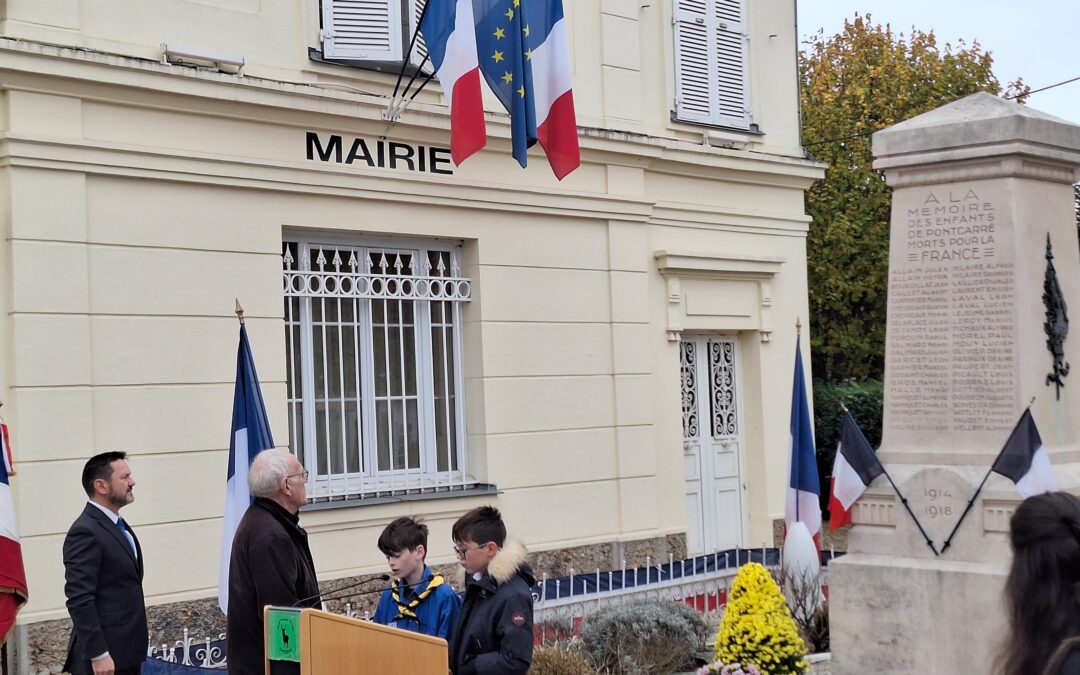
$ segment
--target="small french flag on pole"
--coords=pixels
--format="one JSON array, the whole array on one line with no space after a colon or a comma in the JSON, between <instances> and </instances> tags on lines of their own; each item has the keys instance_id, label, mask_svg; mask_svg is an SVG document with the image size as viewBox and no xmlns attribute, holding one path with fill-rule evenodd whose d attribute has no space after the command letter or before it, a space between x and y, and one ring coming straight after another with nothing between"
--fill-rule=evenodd
<instances>
[{"instance_id":1,"label":"small french flag on pole","mask_svg":"<svg viewBox=\"0 0 1080 675\"><path fill-rule=\"evenodd\" d=\"M849 411L844 411L841 436L834 462L829 510L831 532L851 522L851 508L872 481L884 472L884 468Z\"/></svg>"},{"instance_id":2,"label":"small french flag on pole","mask_svg":"<svg viewBox=\"0 0 1080 675\"><path fill-rule=\"evenodd\" d=\"M803 365L799 343L801 338L797 338L790 427L790 447L791 467L785 514L786 528L790 530L794 523L802 523L817 543L822 521L819 498L820 494L820 483L817 469L815 447Z\"/></svg>"},{"instance_id":3,"label":"small french flag on pole","mask_svg":"<svg viewBox=\"0 0 1080 675\"><path fill-rule=\"evenodd\" d=\"M1024 413L995 461L991 470L1012 480L1021 496L1026 498L1039 494L1058 490L1058 485L1046 451L1029 408Z\"/></svg>"}]
</instances>

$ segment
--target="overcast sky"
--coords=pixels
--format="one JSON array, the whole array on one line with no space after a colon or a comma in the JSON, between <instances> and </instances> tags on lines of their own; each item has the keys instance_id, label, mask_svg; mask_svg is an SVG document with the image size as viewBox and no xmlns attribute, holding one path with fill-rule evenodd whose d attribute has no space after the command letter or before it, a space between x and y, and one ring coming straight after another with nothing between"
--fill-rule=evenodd
<instances>
[{"instance_id":1,"label":"overcast sky","mask_svg":"<svg viewBox=\"0 0 1080 675\"><path fill-rule=\"evenodd\" d=\"M890 24L894 32L909 34L912 26L927 32L934 30L939 46L962 39L970 43L974 38L993 55L993 71L1003 85L1021 76L1032 90L1080 76L1080 0L936 0L797 0L800 37L804 40L823 27L827 36L840 33L845 19L870 12L874 23ZM1033 95L1028 99L1028 106L1080 124L1080 80Z\"/></svg>"}]
</instances>

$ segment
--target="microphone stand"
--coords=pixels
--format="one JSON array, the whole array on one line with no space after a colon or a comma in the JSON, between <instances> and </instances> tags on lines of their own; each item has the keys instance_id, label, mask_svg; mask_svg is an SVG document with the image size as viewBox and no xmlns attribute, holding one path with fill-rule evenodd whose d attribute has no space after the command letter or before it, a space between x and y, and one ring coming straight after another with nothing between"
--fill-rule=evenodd
<instances>
[{"instance_id":1,"label":"microphone stand","mask_svg":"<svg viewBox=\"0 0 1080 675\"><path fill-rule=\"evenodd\" d=\"M386 581L390 580L390 576L386 574L382 574L377 576L373 576L328 592L328 596L369 583L373 581ZM312 600L317 600L324 601L327 599L337 599L332 597L323 597L322 592L299 600L291 605L293 607L298 607Z\"/></svg>"}]
</instances>

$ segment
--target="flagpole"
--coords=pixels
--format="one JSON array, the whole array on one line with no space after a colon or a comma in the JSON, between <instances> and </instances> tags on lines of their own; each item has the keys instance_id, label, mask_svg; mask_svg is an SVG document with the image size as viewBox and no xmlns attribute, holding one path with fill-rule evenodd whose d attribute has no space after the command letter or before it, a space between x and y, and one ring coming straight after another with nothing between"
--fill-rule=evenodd
<instances>
[{"instance_id":1,"label":"flagpole","mask_svg":"<svg viewBox=\"0 0 1080 675\"><path fill-rule=\"evenodd\" d=\"M800 348L801 328L801 318L797 315L796 321L797 343L796 350L797 348L797 357L799 356L798 352ZM801 522L800 510L801 502L797 495L795 499L795 510L796 522ZM795 466L794 458L795 448L795 441L793 437L791 451L792 457L791 461L793 466ZM805 373L802 378L805 379Z\"/></svg>"},{"instance_id":2,"label":"flagpole","mask_svg":"<svg viewBox=\"0 0 1080 675\"><path fill-rule=\"evenodd\" d=\"M422 10L417 20L416 27L412 35L407 52L404 56L401 70L399 72L392 97L392 101L396 100L406 66L410 57L416 42L417 36L419 33L421 24L426 14L428 8L429 2L425 2ZM402 95L407 92L412 83L412 79Z\"/></svg>"},{"instance_id":3,"label":"flagpole","mask_svg":"<svg viewBox=\"0 0 1080 675\"><path fill-rule=\"evenodd\" d=\"M241 325L244 325L245 321L244 316L244 310L240 304L238 298L235 298L235 312Z\"/></svg>"},{"instance_id":4,"label":"flagpole","mask_svg":"<svg viewBox=\"0 0 1080 675\"><path fill-rule=\"evenodd\" d=\"M402 94L400 100L396 99L392 101L387 113L388 119L393 121L399 119L404 113L407 107L437 74L434 70L429 74L426 77L417 89L411 95L408 99L404 98L411 88L417 77L422 72L422 68L429 62L429 56L425 55L421 63L413 73Z\"/></svg>"},{"instance_id":5,"label":"flagpole","mask_svg":"<svg viewBox=\"0 0 1080 675\"><path fill-rule=\"evenodd\" d=\"M11 460L11 468L7 475L11 476L15 476L17 474L14 463L14 458L9 446L7 450ZM0 415L0 425L5 423L2 415ZM4 402L0 399L0 408L3 408Z\"/></svg>"},{"instance_id":6,"label":"flagpole","mask_svg":"<svg viewBox=\"0 0 1080 675\"><path fill-rule=\"evenodd\" d=\"M1004 445L996 457L994 462L989 469L972 496L969 500L964 510L950 534L943 545L942 554L950 547L952 538L956 533L969 512L973 506L974 502L980 493L993 470L994 465L1005 449ZM1006 443L1019 426L1024 417L1023 412L1007 438ZM1025 409L1025 413L1033 404L1036 397L1032 397Z\"/></svg>"},{"instance_id":7,"label":"flagpole","mask_svg":"<svg viewBox=\"0 0 1080 675\"><path fill-rule=\"evenodd\" d=\"M936 557L940 555L928 534L912 509L907 498L901 492L882 462L878 459L878 463L891 486L910 516L924 538L925 542L931 549ZM867 447L872 447L866 438L858 424L856 422L855 427L860 436ZM846 406L841 401L841 407L844 413L850 416L850 412Z\"/></svg>"}]
</instances>

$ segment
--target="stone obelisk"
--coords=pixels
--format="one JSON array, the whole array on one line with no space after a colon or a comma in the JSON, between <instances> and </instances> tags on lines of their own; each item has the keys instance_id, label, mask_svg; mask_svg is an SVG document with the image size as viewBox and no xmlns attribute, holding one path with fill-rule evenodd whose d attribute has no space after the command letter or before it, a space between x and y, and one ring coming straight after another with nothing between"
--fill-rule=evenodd
<instances>
[{"instance_id":1,"label":"stone obelisk","mask_svg":"<svg viewBox=\"0 0 1080 675\"><path fill-rule=\"evenodd\" d=\"M1080 334L1050 340L1045 324L1062 325L1058 301L1080 313L1080 255L1072 189L1080 166L1080 126L981 92L876 133L873 140L875 163L893 189L891 220L883 443L878 453L939 551L1030 400L1036 398L1032 410L1062 489L1080 490L1080 374L1060 376L1066 361L1080 366ZM936 557L883 477L874 482L854 508L848 555L829 565L830 609L834 674L990 673L1005 636L1004 583L1011 557L1008 541L1009 517L1021 499L1010 480L993 473L946 551ZM1048 241L1061 295L1047 290ZM1063 386L1047 378L1056 373Z\"/></svg>"}]
</instances>

